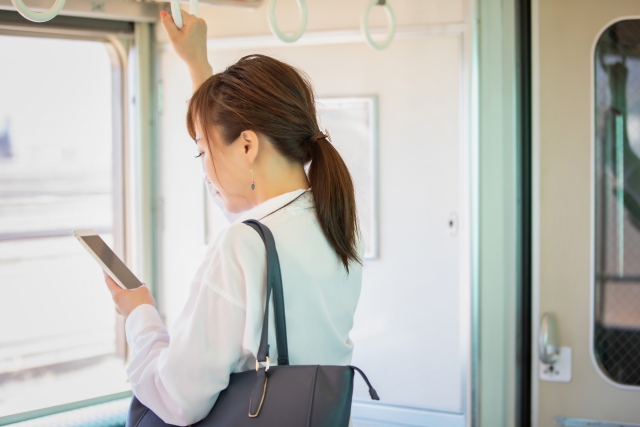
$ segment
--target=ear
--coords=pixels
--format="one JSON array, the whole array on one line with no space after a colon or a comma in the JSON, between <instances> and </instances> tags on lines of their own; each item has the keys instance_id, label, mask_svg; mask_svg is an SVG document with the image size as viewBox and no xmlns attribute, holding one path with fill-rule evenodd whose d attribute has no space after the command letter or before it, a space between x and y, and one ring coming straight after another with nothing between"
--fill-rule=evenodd
<instances>
[{"instance_id":1,"label":"ear","mask_svg":"<svg viewBox=\"0 0 640 427\"><path fill-rule=\"evenodd\" d=\"M248 130L241 132L240 137L243 149L243 153L248 166L250 167L254 162L257 157L259 150L259 139L257 133L251 130Z\"/></svg>"}]
</instances>

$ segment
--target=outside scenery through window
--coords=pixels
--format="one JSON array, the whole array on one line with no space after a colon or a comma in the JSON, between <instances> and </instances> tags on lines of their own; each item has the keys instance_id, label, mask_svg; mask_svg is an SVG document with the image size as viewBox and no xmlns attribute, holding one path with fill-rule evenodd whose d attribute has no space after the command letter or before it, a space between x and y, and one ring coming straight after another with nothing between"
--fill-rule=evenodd
<instances>
[{"instance_id":1,"label":"outside scenery through window","mask_svg":"<svg viewBox=\"0 0 640 427\"><path fill-rule=\"evenodd\" d=\"M116 354L116 313L99 267L71 234L72 229L93 228L113 247L113 164L121 160L113 158L112 101L112 63L104 43L69 40L0 36L1 67L0 78L0 417L123 391L129 389L123 366L124 359Z\"/></svg>"}]
</instances>

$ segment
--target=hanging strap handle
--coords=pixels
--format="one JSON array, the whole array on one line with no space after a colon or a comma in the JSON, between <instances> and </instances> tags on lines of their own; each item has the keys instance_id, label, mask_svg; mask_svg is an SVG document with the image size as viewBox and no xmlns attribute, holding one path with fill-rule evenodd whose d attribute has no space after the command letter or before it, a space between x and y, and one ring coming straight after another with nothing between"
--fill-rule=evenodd
<instances>
[{"instance_id":1,"label":"hanging strap handle","mask_svg":"<svg viewBox=\"0 0 640 427\"><path fill-rule=\"evenodd\" d=\"M52 19L57 16L65 4L65 0L56 0L52 7L48 10L44 12L36 12L27 7L22 0L11 0L14 6L19 13L25 18L31 21L40 23L42 22L46 22Z\"/></svg>"},{"instance_id":2,"label":"hanging strap handle","mask_svg":"<svg viewBox=\"0 0 640 427\"><path fill-rule=\"evenodd\" d=\"M278 353L278 365L288 365L289 363L283 290L280 265L273 235L268 227L256 220L251 219L242 222L255 230L260 236L265 244L267 263L267 288L266 299L260 345L258 350L257 359L258 362L266 362L269 352L268 336L269 314L269 304L271 292L273 291L274 305L274 313L276 329L276 337Z\"/></svg>"},{"instance_id":3,"label":"hanging strap handle","mask_svg":"<svg viewBox=\"0 0 640 427\"><path fill-rule=\"evenodd\" d=\"M180 10L180 0L170 0L171 9L171 13L175 24L178 29L182 29L183 25L182 16ZM190 0L190 13L196 17L199 15L198 10L198 0Z\"/></svg>"}]
</instances>

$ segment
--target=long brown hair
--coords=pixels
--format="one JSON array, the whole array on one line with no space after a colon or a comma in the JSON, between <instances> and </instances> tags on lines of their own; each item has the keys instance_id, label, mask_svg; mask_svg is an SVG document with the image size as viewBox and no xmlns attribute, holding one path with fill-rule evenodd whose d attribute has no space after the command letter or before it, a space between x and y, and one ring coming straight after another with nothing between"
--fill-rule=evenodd
<instances>
[{"instance_id":1,"label":"long brown hair","mask_svg":"<svg viewBox=\"0 0 640 427\"><path fill-rule=\"evenodd\" d=\"M311 185L317 218L325 236L348 272L350 261L361 262L357 249L358 224L352 178L341 156L318 126L313 91L307 75L287 64L267 56L255 54L243 57L236 63L205 81L193 95L189 104L187 116L187 128L192 138L196 138L196 122L201 123L205 139L209 142L208 129L211 125L217 126L224 142L230 144L239 137L242 131L251 130L267 138L281 155L290 161L304 165L310 162L308 177Z\"/></svg>"}]
</instances>

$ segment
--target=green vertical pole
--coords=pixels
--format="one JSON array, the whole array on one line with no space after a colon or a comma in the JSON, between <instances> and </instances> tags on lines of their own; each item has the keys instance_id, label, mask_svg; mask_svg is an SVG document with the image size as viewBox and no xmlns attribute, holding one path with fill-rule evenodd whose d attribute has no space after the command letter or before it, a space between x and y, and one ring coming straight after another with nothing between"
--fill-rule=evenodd
<instances>
[{"instance_id":1,"label":"green vertical pole","mask_svg":"<svg viewBox=\"0 0 640 427\"><path fill-rule=\"evenodd\" d=\"M157 164L156 124L156 106L154 69L155 65L154 59L153 26L148 23L135 23L136 62L137 68L136 84L137 82L135 106L136 110L136 164L139 205L139 229L138 234L140 241L141 276L146 282L156 299L156 303L161 311L159 296L157 266L158 240L157 225L157 181L158 177Z\"/></svg>"},{"instance_id":2,"label":"green vertical pole","mask_svg":"<svg viewBox=\"0 0 640 427\"><path fill-rule=\"evenodd\" d=\"M616 173L616 202L617 224L618 261L618 275L623 277L624 271L624 132L623 128L624 124L624 117L618 114L615 121L616 137L616 163L615 167Z\"/></svg>"}]
</instances>

